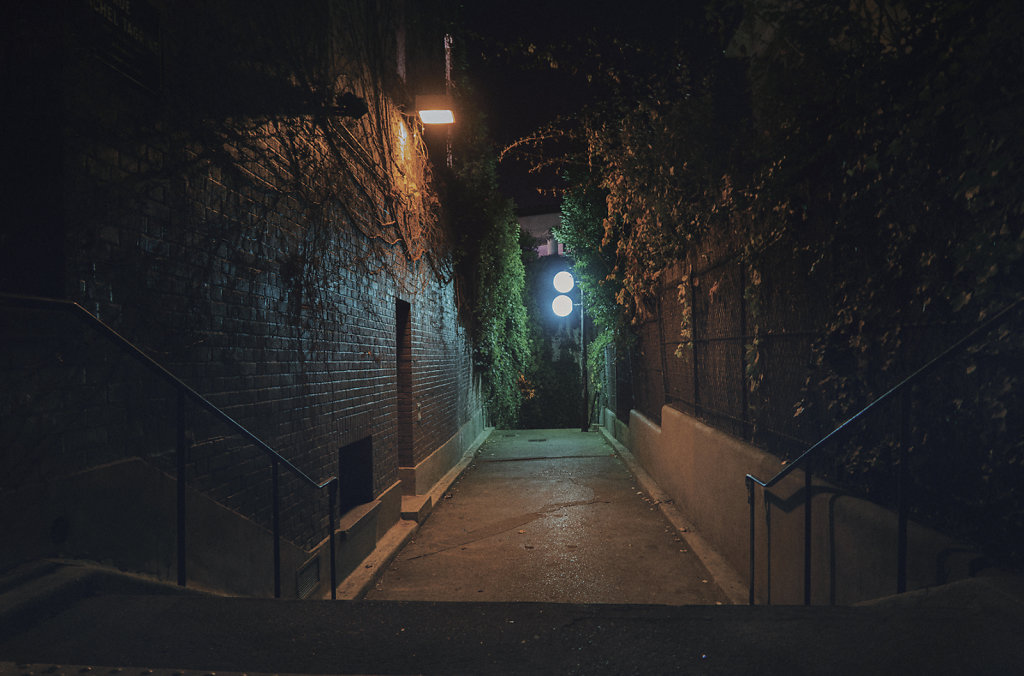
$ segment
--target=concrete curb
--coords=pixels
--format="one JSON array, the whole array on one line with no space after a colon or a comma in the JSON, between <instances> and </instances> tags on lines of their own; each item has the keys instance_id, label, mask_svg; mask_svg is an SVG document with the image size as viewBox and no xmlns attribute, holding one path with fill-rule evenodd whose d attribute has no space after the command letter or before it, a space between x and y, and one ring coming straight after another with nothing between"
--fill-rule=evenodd
<instances>
[{"instance_id":1,"label":"concrete curb","mask_svg":"<svg viewBox=\"0 0 1024 676\"><path fill-rule=\"evenodd\" d=\"M602 435L633 475L643 491L648 494L663 514L676 529L708 570L720 588L734 605L742 605L748 603L748 588L746 583L715 549L705 540L685 518L672 499L644 469L628 449L611 435L602 427L597 427Z\"/></svg>"},{"instance_id":2,"label":"concrete curb","mask_svg":"<svg viewBox=\"0 0 1024 676\"><path fill-rule=\"evenodd\" d=\"M336 592L337 600L357 600L363 598L374 585L400 551L414 536L423 522L428 518L430 513L451 487L469 467L475 459L480 448L496 428L486 427L465 451L461 460L453 467L434 485L429 493L431 507L427 510L420 521L400 520L378 541L375 548L352 573L339 583Z\"/></svg>"}]
</instances>

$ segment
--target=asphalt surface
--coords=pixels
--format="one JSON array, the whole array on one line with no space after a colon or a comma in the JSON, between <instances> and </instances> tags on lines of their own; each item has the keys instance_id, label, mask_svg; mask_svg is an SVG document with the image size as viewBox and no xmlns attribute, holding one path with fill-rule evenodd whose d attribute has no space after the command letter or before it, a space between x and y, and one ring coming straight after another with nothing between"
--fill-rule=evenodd
<instances>
[{"instance_id":1,"label":"asphalt surface","mask_svg":"<svg viewBox=\"0 0 1024 676\"><path fill-rule=\"evenodd\" d=\"M277 601L262 599L108 595L85 599L19 634L0 641L0 672L79 675L193 671L224 676L223 672L339 674L701 674L1015 674L1024 662L1019 608L900 604L887 607L785 607L345 601Z\"/></svg>"},{"instance_id":2,"label":"asphalt surface","mask_svg":"<svg viewBox=\"0 0 1024 676\"><path fill-rule=\"evenodd\" d=\"M475 461L449 490L411 542L405 547L366 596L370 600L529 602L700 605L728 604L729 600L682 534L672 525L599 433L549 429L522 431L495 431L481 447Z\"/></svg>"}]
</instances>

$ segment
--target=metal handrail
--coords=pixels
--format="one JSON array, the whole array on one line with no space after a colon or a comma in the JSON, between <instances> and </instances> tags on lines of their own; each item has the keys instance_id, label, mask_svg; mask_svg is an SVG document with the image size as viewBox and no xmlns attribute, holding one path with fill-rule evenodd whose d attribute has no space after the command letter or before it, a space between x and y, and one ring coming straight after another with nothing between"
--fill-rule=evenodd
<instances>
[{"instance_id":1,"label":"metal handrail","mask_svg":"<svg viewBox=\"0 0 1024 676\"><path fill-rule=\"evenodd\" d=\"M745 475L750 516L749 533L749 604L754 605L755 546L754 524L755 520L754 485L760 485L765 493L765 511L768 519L767 489L774 486L800 466L806 465L818 451L849 426L897 394L908 394L908 388L937 366L951 358L994 327L1007 315L1024 302L1023 296L1013 301L948 348L867 405L808 448L799 456L767 481L760 479L749 473ZM902 487L905 476L905 443L901 448L898 500L898 549L897 594L906 590L906 545L907 507L905 503L905 492ZM804 473L805 482L804 595L804 603L810 605L810 576L811 474L808 469ZM768 596L770 604L770 578Z\"/></svg>"},{"instance_id":2,"label":"metal handrail","mask_svg":"<svg viewBox=\"0 0 1024 676\"><path fill-rule=\"evenodd\" d=\"M130 356L134 358L171 385L178 393L177 417L178 565L178 584L186 587L185 548L185 452L188 445L185 432L185 403L186 397L228 426L270 457L272 466L273 517L275 597L280 597L280 532L278 478L278 469L282 466L307 485L318 490L329 489L329 541L331 566L331 598L336 599L334 520L339 479L335 475L321 482L317 482L255 435L180 379L103 321L75 301L26 295L0 293L0 301L19 306L44 309L55 308L70 311Z\"/></svg>"}]
</instances>

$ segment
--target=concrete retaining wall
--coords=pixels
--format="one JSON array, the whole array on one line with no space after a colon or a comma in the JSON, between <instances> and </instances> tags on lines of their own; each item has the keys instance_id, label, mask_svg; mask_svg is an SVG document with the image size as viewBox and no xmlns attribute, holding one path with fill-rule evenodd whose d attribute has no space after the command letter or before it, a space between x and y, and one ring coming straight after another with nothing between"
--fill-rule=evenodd
<instances>
[{"instance_id":1,"label":"concrete retaining wall","mask_svg":"<svg viewBox=\"0 0 1024 676\"><path fill-rule=\"evenodd\" d=\"M699 533L743 579L749 580L749 503L744 478L747 473L767 481L783 468L778 459L755 447L716 430L675 409L664 406L660 426L633 410L627 427L606 409L604 417L605 430L630 450L643 467L675 503ZM864 500L841 494L835 487L814 479L812 486L811 602L815 604L848 604L896 593L896 514ZM758 603L803 604L804 556L804 472L796 470L770 491L770 560L764 496L759 487L755 492L755 597ZM978 555L937 533L911 522L908 540L908 591L966 577Z\"/></svg>"},{"instance_id":2,"label":"concrete retaining wall","mask_svg":"<svg viewBox=\"0 0 1024 676\"><path fill-rule=\"evenodd\" d=\"M176 519L176 480L145 460L134 458L83 471L45 484L35 484L0 494L0 513L20 516L4 525L6 546L0 559L0 571L28 559L55 557L86 559L171 581L177 580ZM191 489L187 493L187 585L221 593L273 597L273 538L271 530ZM401 518L403 482L397 481L370 502L352 508L336 520L336 578L339 583L371 554L379 541ZM330 554L326 528L321 541L308 550L282 538L281 544L281 589L284 598L322 598L330 595ZM420 473L415 484L424 494L446 473L462 459L482 430L482 413L474 417L430 457L430 473ZM327 498L320 501L326 509Z\"/></svg>"},{"instance_id":3,"label":"concrete retaining wall","mask_svg":"<svg viewBox=\"0 0 1024 676\"><path fill-rule=\"evenodd\" d=\"M439 480L460 461L468 448L484 429L484 413L481 408L461 427L459 431L433 452L413 467L399 467L403 495L422 495L428 493Z\"/></svg>"}]
</instances>

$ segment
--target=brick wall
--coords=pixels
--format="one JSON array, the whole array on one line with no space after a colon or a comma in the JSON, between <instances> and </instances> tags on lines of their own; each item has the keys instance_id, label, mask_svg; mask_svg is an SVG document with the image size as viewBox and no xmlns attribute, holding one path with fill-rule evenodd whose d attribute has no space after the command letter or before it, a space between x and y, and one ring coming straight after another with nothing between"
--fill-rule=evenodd
<instances>
[{"instance_id":1,"label":"brick wall","mask_svg":"<svg viewBox=\"0 0 1024 676\"><path fill-rule=\"evenodd\" d=\"M408 302L411 310L411 446L403 458L417 463L457 432L480 408L465 331L458 323L453 286L421 256L414 262L404 248L357 223L374 204L375 194L316 200L344 180L343 170L370 175L363 183L377 187L373 166L345 167L323 130L301 116L274 115L211 123L198 114L189 127L168 118L169 84L151 92L97 58L72 21L41 25L64 36L58 80L62 87L62 149L43 193L62 205L65 251L61 265L65 293L104 320L318 482L337 472L340 446L371 436L375 496L398 480L399 465L396 300ZM140 454L169 472L173 466L173 392L73 319L19 310L5 326L4 340L12 349L3 365L14 387L3 396L6 485L41 481ZM267 525L270 521L270 469L261 453L196 407L189 407L189 482L224 504ZM282 474L284 534L307 546L323 537L326 514L322 498ZM356 143L374 153L375 138L360 131L402 124L414 141L418 131L398 114L388 97L402 92L364 78L359 93L374 105L362 120L346 123ZM422 151L422 144L396 149L383 146L385 159ZM174 15L163 9L164 40L173 40ZM164 65L165 80L173 80L175 62ZM165 58L184 46L163 44ZM389 204L414 204L405 195ZM235 143L222 143L227 129Z\"/></svg>"}]
</instances>

